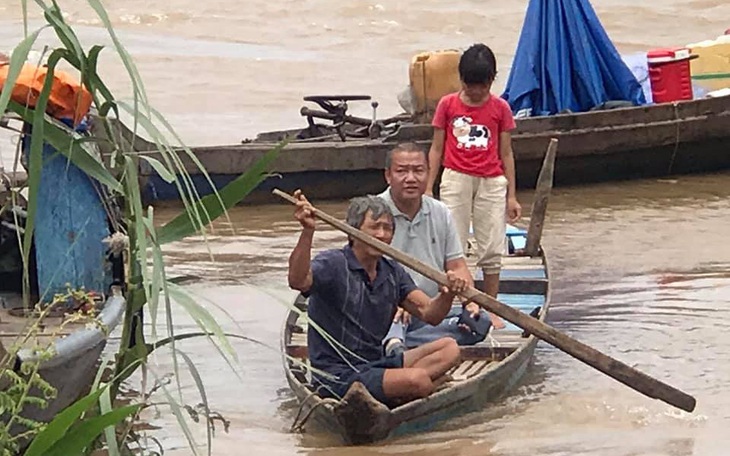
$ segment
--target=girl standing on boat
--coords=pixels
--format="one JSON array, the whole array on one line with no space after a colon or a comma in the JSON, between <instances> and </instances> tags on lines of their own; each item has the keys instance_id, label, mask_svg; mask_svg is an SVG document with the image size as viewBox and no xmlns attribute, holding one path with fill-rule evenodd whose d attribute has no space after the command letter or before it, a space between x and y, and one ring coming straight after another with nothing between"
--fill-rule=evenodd
<instances>
[{"instance_id":1,"label":"girl standing on boat","mask_svg":"<svg viewBox=\"0 0 730 456\"><path fill-rule=\"evenodd\" d=\"M427 185L427 194L431 195L440 167L444 167L440 185L440 198L449 208L454 218L462 245L466 253L470 221L473 225L477 249L477 266L482 269L484 276L484 292L493 297L497 296L502 255L505 247L505 233L507 220L514 223L521 215L521 207L516 197L514 160L511 142L511 132L516 126L509 104L489 91L496 76L496 60L490 48L483 44L475 44L465 51L460 60L459 71L462 87L462 91L444 96L437 106L432 123L434 130L433 140L429 154L429 175Z\"/></svg>"}]
</instances>

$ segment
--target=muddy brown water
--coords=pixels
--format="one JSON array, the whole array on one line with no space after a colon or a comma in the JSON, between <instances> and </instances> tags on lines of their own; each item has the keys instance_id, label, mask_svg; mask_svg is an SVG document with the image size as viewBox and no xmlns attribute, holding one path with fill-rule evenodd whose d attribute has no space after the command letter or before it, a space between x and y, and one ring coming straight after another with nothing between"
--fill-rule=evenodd
<instances>
[{"instance_id":1,"label":"muddy brown water","mask_svg":"<svg viewBox=\"0 0 730 456\"><path fill-rule=\"evenodd\" d=\"M210 237L207 249L200 238L172 244L167 253L168 265L174 274L205 277L186 287L226 310L235 322L226 325L273 348L242 342L234 342L242 367L241 380L236 378L205 341L186 342L184 347L201 366L212 405L232 421L231 434L216 437L214 454L236 454L242 442L272 454L337 454L652 455L723 455L728 441L723 430L730 420L730 396L725 391L725 380L730 374L727 344L730 291L730 250L725 239L730 218L730 174L722 174L556 189L551 200L545 235L553 276L553 306L549 321L558 329L698 397L697 411L689 415L636 393L541 342L534 363L518 389L481 412L469 414L423 434L410 436L367 448L342 448L324 435L287 433L297 409L283 377L277 343L286 305L295 295L286 288L286 258L296 241L297 229L287 205L236 208L230 215L232 224L241 228L235 234L222 222ZM316 235L317 249L343 245L344 236L323 227ZM327 212L342 216L345 202L320 205ZM163 441L174 447L185 445L181 438L170 435ZM156 422L166 429L175 429L169 417ZM174 209L158 209L158 216L163 218ZM195 397L193 382L187 382L186 391ZM530 194L519 195L528 206ZM163 359L161 371L171 366Z\"/></svg>"}]
</instances>

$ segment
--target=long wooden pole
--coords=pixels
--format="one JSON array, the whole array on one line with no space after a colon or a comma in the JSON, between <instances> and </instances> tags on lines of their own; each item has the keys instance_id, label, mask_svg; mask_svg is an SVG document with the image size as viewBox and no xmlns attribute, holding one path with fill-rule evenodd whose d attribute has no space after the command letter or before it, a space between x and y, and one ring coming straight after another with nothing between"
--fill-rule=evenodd
<instances>
[{"instance_id":1,"label":"long wooden pole","mask_svg":"<svg viewBox=\"0 0 730 456\"><path fill-rule=\"evenodd\" d=\"M475 302L488 311L498 315L579 360L643 394L649 397L661 400L673 406L689 412L693 411L696 405L695 398L673 387L647 375L599 351L560 332L552 327L471 287L459 294L464 298ZM444 286L448 285L446 274L433 268L414 258L315 208L311 208L314 216L354 238L376 249L415 271ZM294 204L298 201L292 196L274 188L273 193Z\"/></svg>"}]
</instances>

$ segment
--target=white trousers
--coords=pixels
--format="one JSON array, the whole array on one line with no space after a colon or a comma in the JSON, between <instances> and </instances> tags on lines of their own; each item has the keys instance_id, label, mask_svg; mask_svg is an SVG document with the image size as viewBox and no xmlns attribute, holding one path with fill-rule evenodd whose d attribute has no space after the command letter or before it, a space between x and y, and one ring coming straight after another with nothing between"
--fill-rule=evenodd
<instances>
[{"instance_id":1,"label":"white trousers","mask_svg":"<svg viewBox=\"0 0 730 456\"><path fill-rule=\"evenodd\" d=\"M473 226L476 245L477 266L481 268L485 274L496 274L500 273L502 256L505 252L506 240L506 197L508 181L505 176L487 177L474 177L445 167L440 184L440 199L450 210L455 222L464 251L467 252L470 222Z\"/></svg>"}]
</instances>

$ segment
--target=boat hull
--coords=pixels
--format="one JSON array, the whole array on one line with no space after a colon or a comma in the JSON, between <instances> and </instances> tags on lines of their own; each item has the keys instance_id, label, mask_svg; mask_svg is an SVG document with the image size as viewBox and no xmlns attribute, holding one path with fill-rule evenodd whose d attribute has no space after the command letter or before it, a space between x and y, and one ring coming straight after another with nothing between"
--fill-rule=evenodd
<instances>
[{"instance_id":1,"label":"boat hull","mask_svg":"<svg viewBox=\"0 0 730 456\"><path fill-rule=\"evenodd\" d=\"M555 167L555 185L571 185L640 178L651 178L682 174L714 172L730 169L730 96L683 102L518 120L513 140L518 188L534 188L548 142L554 137L560 140L560 148ZM276 202L270 191L275 187L288 191L301 188L313 199L344 199L368 193L380 193L386 186L383 171L386 153L399 142L413 141L428 149L432 132L431 126L403 124L392 136L376 140L355 140L344 142L290 142L280 154L272 170L272 175L243 202L250 204ZM193 148L193 152L209 174L215 187L219 188L251 167L254 162L274 147L277 143L253 141L242 145ZM140 173L144 180L144 192L149 201L179 199L176 187L160 178L151 166L142 161ZM189 158L181 158L202 193L210 193L212 186ZM137 144L143 150L155 150L150 144Z\"/></svg>"},{"instance_id":2,"label":"boat hull","mask_svg":"<svg viewBox=\"0 0 730 456\"><path fill-rule=\"evenodd\" d=\"M96 323L79 327L63 337L55 337L48 349L40 352L30 348L21 349L17 354L17 364L23 363L38 364L38 374L56 390L55 397L48 399L44 408L31 403L25 406L22 412L22 416L35 422L50 422L56 415L88 392L97 374L102 353L108 341L109 334L117 328L120 323L126 307L126 302L118 287L114 287L113 295L108 298L96 319ZM22 328L27 322L24 317L14 317L3 311L3 318L7 326ZM23 426L15 425L10 432L18 435L26 430ZM33 388L31 395L42 398L43 393ZM46 322L49 325L56 325L57 317ZM9 341L15 336L8 335L2 338ZM0 297L7 299L7 295ZM38 343L45 347L45 343Z\"/></svg>"},{"instance_id":3,"label":"boat hull","mask_svg":"<svg viewBox=\"0 0 730 456\"><path fill-rule=\"evenodd\" d=\"M608 154L596 154L558 158L555 171L555 186L585 185L606 182L719 172L730 170L730 138L680 143L676 148L672 146L661 146L627 150ZM275 187L290 193L297 189L303 189L311 200L343 200L367 194L377 194L383 191L387 186L382 169L371 169L289 172L281 173L265 180L244 199L243 203L252 205L277 203L278 199L270 193ZM157 173L146 176L142 197L148 202L180 200L176 186L165 181ZM542 164L541 159L517 159L516 164L517 188L522 189L533 189ZM201 194L212 194L212 188L207 177L201 174L194 174L190 177ZM216 189L221 189L239 175L214 173L209 175Z\"/></svg>"}]
</instances>

